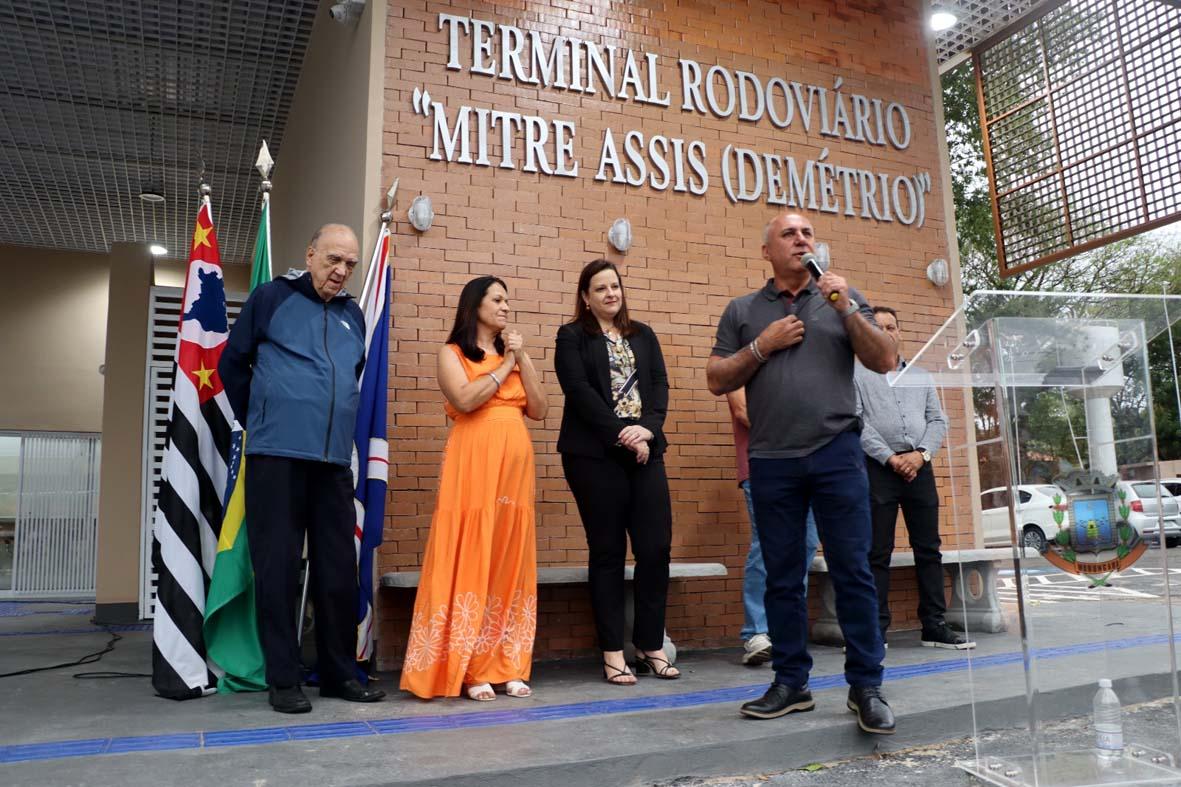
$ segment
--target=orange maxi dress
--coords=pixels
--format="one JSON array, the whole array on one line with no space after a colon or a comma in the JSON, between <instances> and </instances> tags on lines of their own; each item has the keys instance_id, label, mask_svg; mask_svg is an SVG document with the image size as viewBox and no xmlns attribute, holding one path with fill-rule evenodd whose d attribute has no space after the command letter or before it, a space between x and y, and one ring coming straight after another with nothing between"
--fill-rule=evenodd
<instances>
[{"instance_id":1,"label":"orange maxi dress","mask_svg":"<svg viewBox=\"0 0 1181 787\"><path fill-rule=\"evenodd\" d=\"M438 498L427 543L401 680L401 688L423 698L459 695L464 685L529 678L536 623L535 471L533 446L523 419L527 399L519 371L513 370L491 399L474 412L462 414L448 404L445 409L454 422L445 447ZM457 346L448 345L461 360L469 381L498 368L504 357L489 355L481 362L470 361Z\"/></svg>"}]
</instances>

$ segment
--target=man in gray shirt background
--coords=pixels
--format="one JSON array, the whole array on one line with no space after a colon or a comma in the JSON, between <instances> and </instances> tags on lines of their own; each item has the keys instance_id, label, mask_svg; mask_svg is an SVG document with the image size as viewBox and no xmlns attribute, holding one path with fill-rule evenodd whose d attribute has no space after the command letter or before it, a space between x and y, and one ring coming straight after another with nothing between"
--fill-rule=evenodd
<instances>
[{"instance_id":1,"label":"man in gray shirt background","mask_svg":"<svg viewBox=\"0 0 1181 787\"><path fill-rule=\"evenodd\" d=\"M939 500L931 459L943 444L948 425L929 374L917 366L906 371L912 384L891 387L887 375L871 371L858 363L855 373L858 412L862 419L861 445L866 455L873 534L869 560L877 589L879 625L884 643L891 620L889 608L889 569L894 545L898 511L901 507L914 557L919 596L918 612L922 627L922 646L962 650L976 646L949 628L944 619L946 609L939 529ZM874 306L873 319L897 345L899 341L897 312L888 306ZM898 351L894 372L902 370L907 365Z\"/></svg>"}]
</instances>

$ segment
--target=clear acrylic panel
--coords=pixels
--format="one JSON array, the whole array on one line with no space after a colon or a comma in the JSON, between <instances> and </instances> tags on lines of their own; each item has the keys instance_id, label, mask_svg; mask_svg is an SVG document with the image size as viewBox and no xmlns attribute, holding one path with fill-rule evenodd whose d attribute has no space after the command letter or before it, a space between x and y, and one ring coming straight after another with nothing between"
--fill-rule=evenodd
<instances>
[{"instance_id":1,"label":"clear acrylic panel","mask_svg":"<svg viewBox=\"0 0 1181 787\"><path fill-rule=\"evenodd\" d=\"M1047 786L1181 784L1181 708L1179 704L1169 545L1181 542L1181 505L1160 486L1148 347L1181 317L1181 297L984 291L972 294L900 373L891 375L893 386L926 385L933 378L950 421L947 443L935 465L944 492L944 549L953 587L948 622L963 628L979 647L965 653L966 709L976 751L959 766L992 784ZM1058 723L1065 709L1088 708L1101 678L1110 678L1123 705L1158 699L1170 703L1167 723L1124 731L1122 750L1099 750L1091 736L1083 746ZM1021 745L987 732L1021 723L1029 729Z\"/></svg>"}]
</instances>

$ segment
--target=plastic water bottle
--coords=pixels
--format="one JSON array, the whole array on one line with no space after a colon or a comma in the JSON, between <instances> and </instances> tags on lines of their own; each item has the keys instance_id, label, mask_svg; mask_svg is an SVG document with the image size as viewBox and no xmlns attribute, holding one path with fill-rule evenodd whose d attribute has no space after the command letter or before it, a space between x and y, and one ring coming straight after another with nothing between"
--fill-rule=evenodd
<instances>
[{"instance_id":1,"label":"plastic water bottle","mask_svg":"<svg viewBox=\"0 0 1181 787\"><path fill-rule=\"evenodd\" d=\"M1112 687L1111 679L1099 679L1099 688L1093 699L1093 722L1096 739L1096 753L1101 760L1109 760L1121 758L1124 746L1123 739L1120 702Z\"/></svg>"}]
</instances>

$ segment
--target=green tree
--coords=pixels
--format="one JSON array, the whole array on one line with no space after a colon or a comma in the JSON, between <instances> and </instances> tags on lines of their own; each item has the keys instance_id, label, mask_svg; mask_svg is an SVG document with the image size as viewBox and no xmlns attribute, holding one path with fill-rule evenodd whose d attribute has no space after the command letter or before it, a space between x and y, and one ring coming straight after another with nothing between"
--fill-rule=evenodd
<instances>
[{"instance_id":1,"label":"green tree","mask_svg":"<svg viewBox=\"0 0 1181 787\"><path fill-rule=\"evenodd\" d=\"M1141 234L1003 279L999 272L996 240L974 76L970 60L943 75L942 86L962 284L965 296L980 290L1145 294L1161 292L1164 285L1170 293L1181 293L1181 235L1161 233ZM1032 456L1056 455L1065 458L1074 456L1076 435L1068 427L1083 430L1082 408L1053 389L1020 394L1012 404L1019 417L1021 439ZM1149 344L1149 367L1159 454L1162 459L1181 458L1181 420L1178 410L1173 361L1181 368L1181 327L1172 328L1178 354L1170 361L1168 334L1163 334ZM993 390L978 388L974 392L979 438L984 439L998 435ZM1143 415L1144 392L1126 390L1113 399L1113 416L1118 424Z\"/></svg>"}]
</instances>

